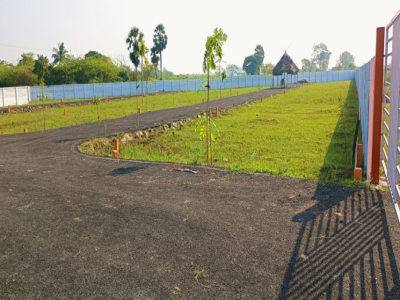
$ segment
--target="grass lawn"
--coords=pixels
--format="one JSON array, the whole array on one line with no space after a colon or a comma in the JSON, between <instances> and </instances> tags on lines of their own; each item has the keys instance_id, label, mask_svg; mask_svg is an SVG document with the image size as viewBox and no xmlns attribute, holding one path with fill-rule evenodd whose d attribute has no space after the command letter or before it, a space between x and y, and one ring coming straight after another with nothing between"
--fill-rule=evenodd
<instances>
[{"instance_id":1,"label":"grass lawn","mask_svg":"<svg viewBox=\"0 0 400 300\"><path fill-rule=\"evenodd\" d=\"M89 105L66 107L58 101L59 104L57 108L45 108L46 129L50 129L64 127L98 121L96 105ZM180 92L163 94L149 95L144 98L139 95L139 106L143 112L190 105L202 102L202 99L206 99L205 92L201 91L199 92ZM8 115L0 115L0 134L4 134L19 133L23 132L24 128L28 128L29 132L44 130L43 119L43 111L33 111ZM99 108L100 121L110 119L114 119L136 114L136 97L129 98L131 99L115 100L100 103ZM250 88L241 88L222 90L221 94L222 98L254 92L268 87L252 87ZM210 92L210 96L211 100L215 100L220 99L220 90ZM67 108L67 115L64 116L64 108ZM40 101L34 101L33 104L40 104ZM47 101L44 103L50 103L54 101Z\"/></svg>"},{"instance_id":2,"label":"grass lawn","mask_svg":"<svg viewBox=\"0 0 400 300\"><path fill-rule=\"evenodd\" d=\"M356 90L354 81L313 84L276 96L265 101L243 106L239 109L233 109L228 114L213 119L216 126L216 139L213 144L214 154L214 165L241 171L256 172L266 172L279 175L326 181L342 182L352 178L351 150L358 112L358 104ZM206 159L205 142L200 140L199 132L201 125L195 121L172 134L171 130L156 137L142 140L141 144L136 143L121 145L120 158L183 163L188 164L204 164ZM344 120L347 136L347 172L345 160L345 136L343 126ZM85 144L80 148L85 150Z\"/></svg>"}]
</instances>

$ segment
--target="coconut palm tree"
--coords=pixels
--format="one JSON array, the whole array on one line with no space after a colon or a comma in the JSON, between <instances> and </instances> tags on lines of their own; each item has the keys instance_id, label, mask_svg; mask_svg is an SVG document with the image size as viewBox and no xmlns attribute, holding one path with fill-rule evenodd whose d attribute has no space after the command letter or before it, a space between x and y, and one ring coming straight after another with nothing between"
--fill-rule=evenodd
<instances>
[{"instance_id":1,"label":"coconut palm tree","mask_svg":"<svg viewBox=\"0 0 400 300\"><path fill-rule=\"evenodd\" d=\"M165 29L163 24L159 24L155 29L154 31L153 40L155 51L156 53L160 55L160 62L161 78L162 81L162 75L163 71L162 66L162 51L165 50L167 45L168 39L167 35L165 33Z\"/></svg>"},{"instance_id":2,"label":"coconut palm tree","mask_svg":"<svg viewBox=\"0 0 400 300\"><path fill-rule=\"evenodd\" d=\"M160 58L157 54L156 49L154 46L151 49L151 62L155 69L155 76L157 80L157 71L158 65Z\"/></svg>"},{"instance_id":3,"label":"coconut palm tree","mask_svg":"<svg viewBox=\"0 0 400 300\"><path fill-rule=\"evenodd\" d=\"M128 50L130 50L129 56L131 61L134 65L136 74L136 98L137 96L137 92L138 84L137 86L138 78L138 74L137 70L140 62L139 59L140 56L139 49L140 42L143 40L144 34L136 27L132 27L128 34L128 37L126 38L126 42L128 45Z\"/></svg>"},{"instance_id":4,"label":"coconut palm tree","mask_svg":"<svg viewBox=\"0 0 400 300\"><path fill-rule=\"evenodd\" d=\"M143 41L144 34L136 27L132 27L128 34L128 37L126 38L126 42L128 45L128 50L130 50L129 56L132 63L134 64L136 73L136 85L135 83L136 89L137 111L137 115L138 129L139 131L139 110L137 93L138 85L138 74L137 70L139 65L139 61L140 53L139 54L140 46L140 42Z\"/></svg>"},{"instance_id":5,"label":"coconut palm tree","mask_svg":"<svg viewBox=\"0 0 400 300\"><path fill-rule=\"evenodd\" d=\"M69 53L68 50L67 51L63 42L62 43L58 43L58 47L53 49L54 54L52 54L52 58L54 59L54 63L58 63L63 61L66 57L67 54Z\"/></svg>"},{"instance_id":6,"label":"coconut palm tree","mask_svg":"<svg viewBox=\"0 0 400 300\"><path fill-rule=\"evenodd\" d=\"M203 67L203 71L207 73L207 118L206 132L207 138L207 161L210 161L209 158L211 158L211 164L213 159L212 156L212 149L211 126L209 104L210 96L209 98L210 83L209 72L210 74L210 69L215 70L217 67L217 62L222 60L223 53L222 50L222 46L227 39L227 34L224 33L222 29L215 28L212 36L207 37L206 48L204 55Z\"/></svg>"}]
</instances>

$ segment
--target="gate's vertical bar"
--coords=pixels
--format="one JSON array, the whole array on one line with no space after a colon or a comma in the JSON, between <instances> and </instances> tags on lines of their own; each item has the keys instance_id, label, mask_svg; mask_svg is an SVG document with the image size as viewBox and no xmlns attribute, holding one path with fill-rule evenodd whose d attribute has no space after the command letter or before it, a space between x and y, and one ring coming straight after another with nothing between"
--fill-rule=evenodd
<instances>
[{"instance_id":1,"label":"gate's vertical bar","mask_svg":"<svg viewBox=\"0 0 400 300\"><path fill-rule=\"evenodd\" d=\"M373 123L372 128L373 132L372 143L372 156L371 175L371 179L373 184L379 184L380 151L381 147L381 135L382 113L382 103L383 81L383 63L384 43L385 35L384 37L385 30L384 26L376 29L375 73L374 90L373 117Z\"/></svg>"}]
</instances>

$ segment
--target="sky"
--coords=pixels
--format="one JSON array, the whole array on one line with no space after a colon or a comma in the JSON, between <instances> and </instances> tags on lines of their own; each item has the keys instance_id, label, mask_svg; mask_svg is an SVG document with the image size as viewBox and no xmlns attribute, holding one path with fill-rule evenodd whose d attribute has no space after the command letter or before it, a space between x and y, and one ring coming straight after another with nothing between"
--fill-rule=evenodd
<instances>
[{"instance_id":1,"label":"sky","mask_svg":"<svg viewBox=\"0 0 400 300\"><path fill-rule=\"evenodd\" d=\"M301 0L271 1L265 0L235 1L149 0L143 1L129 0L70 0L66 1L52 0L0 0L1 13L0 24L0 59L15 63L23 52L32 52L50 57L53 49L60 42L64 42L67 49L75 56L83 55L92 49L110 57L123 56L128 60L128 52L125 40L131 27L136 26L144 33L146 45L151 49L154 29L161 22L165 27L169 42L163 54L163 67L177 74L187 74L202 73L202 63L206 40L216 27L221 28L229 37L223 48L224 56L222 65L233 64L242 67L245 57L254 53L255 47L259 44L264 47L265 54L264 63L277 63L286 50L300 69L302 58L311 58L313 45L324 43L332 53L329 67L333 67L342 52L349 51L355 58L356 65L360 66L368 61L374 56L376 27L385 27L400 9L400 2L396 0L351 0L321 1Z\"/></svg>"}]
</instances>

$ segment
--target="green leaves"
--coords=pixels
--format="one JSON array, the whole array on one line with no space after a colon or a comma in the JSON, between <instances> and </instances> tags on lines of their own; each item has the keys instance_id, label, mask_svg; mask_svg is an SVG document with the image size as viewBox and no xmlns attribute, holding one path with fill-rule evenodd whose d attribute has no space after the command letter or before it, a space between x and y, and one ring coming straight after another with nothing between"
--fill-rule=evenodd
<instances>
[{"instance_id":1,"label":"green leaves","mask_svg":"<svg viewBox=\"0 0 400 300\"><path fill-rule=\"evenodd\" d=\"M264 50L262 46L261 45L257 45L255 49L255 53L252 55L245 57L245 58L242 69L249 75L254 75L259 74L262 66L262 64L264 57Z\"/></svg>"},{"instance_id":2,"label":"green leaves","mask_svg":"<svg viewBox=\"0 0 400 300\"><path fill-rule=\"evenodd\" d=\"M223 82L227 77L227 73L226 75L225 69L221 74L220 76Z\"/></svg>"},{"instance_id":3,"label":"green leaves","mask_svg":"<svg viewBox=\"0 0 400 300\"><path fill-rule=\"evenodd\" d=\"M140 32L138 27L132 27L128 34L128 36L126 40L127 45L128 43L128 48L131 52L129 54L130 59L136 68L138 67L140 62L139 63L140 52L139 54L140 48L140 44L143 40L144 34Z\"/></svg>"},{"instance_id":4,"label":"green leaves","mask_svg":"<svg viewBox=\"0 0 400 300\"><path fill-rule=\"evenodd\" d=\"M52 56L53 60L54 58L54 63L59 63L63 61L66 57L68 53L68 49L67 51L63 42L62 43L58 43L58 47L53 49L54 54Z\"/></svg>"},{"instance_id":5,"label":"green leaves","mask_svg":"<svg viewBox=\"0 0 400 300\"><path fill-rule=\"evenodd\" d=\"M144 41L140 41L139 50L138 52L140 56L144 59L146 66L148 69L149 71L151 68L148 59L147 59L146 55L149 51L149 50L146 46Z\"/></svg>"},{"instance_id":6,"label":"green leaves","mask_svg":"<svg viewBox=\"0 0 400 300\"><path fill-rule=\"evenodd\" d=\"M213 70L217 69L216 62L217 62L216 57L220 60L222 60L223 53L222 50L222 46L227 40L228 35L224 33L222 29L215 28L212 36L207 37L206 45L205 46L206 49L204 55L203 67L203 71L206 72L209 68Z\"/></svg>"}]
</instances>

